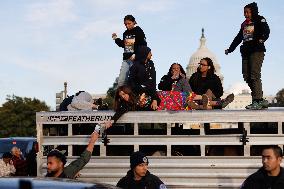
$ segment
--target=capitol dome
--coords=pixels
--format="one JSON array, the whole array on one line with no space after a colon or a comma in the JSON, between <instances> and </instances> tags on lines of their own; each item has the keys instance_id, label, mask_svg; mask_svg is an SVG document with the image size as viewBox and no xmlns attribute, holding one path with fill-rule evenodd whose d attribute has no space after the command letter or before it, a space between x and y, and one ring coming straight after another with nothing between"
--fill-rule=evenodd
<instances>
[{"instance_id":1,"label":"capitol dome","mask_svg":"<svg viewBox=\"0 0 284 189\"><path fill-rule=\"evenodd\" d=\"M200 46L196 52L190 58L188 66L186 68L186 74L188 78L190 78L192 74L196 72L199 65L198 64L202 58L208 57L211 59L212 59L214 66L216 70L216 75L218 75L222 82L223 84L223 76L220 71L220 65L219 65L216 57L206 46L206 39L204 35L204 29L202 29L202 35L200 39Z\"/></svg>"}]
</instances>

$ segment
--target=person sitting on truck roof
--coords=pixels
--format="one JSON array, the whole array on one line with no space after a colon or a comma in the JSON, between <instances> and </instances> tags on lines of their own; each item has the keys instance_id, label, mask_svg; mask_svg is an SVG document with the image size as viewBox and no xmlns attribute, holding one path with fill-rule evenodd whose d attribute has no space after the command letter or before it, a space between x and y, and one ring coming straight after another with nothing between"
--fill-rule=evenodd
<instances>
[{"instance_id":1,"label":"person sitting on truck roof","mask_svg":"<svg viewBox=\"0 0 284 189\"><path fill-rule=\"evenodd\" d=\"M192 74L192 75L189 80L189 83L191 87L193 92L198 95L202 95L202 103L199 103L195 101L189 101L189 104L192 109L220 109L224 108L230 103L234 100L234 95L233 93L229 95L224 99L222 101L221 97L223 94L223 88L222 83L220 79L215 73L215 68L212 59L205 57L200 60L199 67L198 67L196 72Z\"/></svg>"},{"instance_id":2,"label":"person sitting on truck roof","mask_svg":"<svg viewBox=\"0 0 284 189\"><path fill-rule=\"evenodd\" d=\"M76 177L77 173L88 163L91 157L95 143L100 135L98 133L94 131L91 135L88 145L86 149L77 160L75 160L68 165L68 166L64 167L67 161L65 155L58 150L53 150L48 153L47 158L47 172L46 177L70 178L72 179Z\"/></svg>"},{"instance_id":3,"label":"person sitting on truck roof","mask_svg":"<svg viewBox=\"0 0 284 189\"><path fill-rule=\"evenodd\" d=\"M139 151L135 151L137 152L132 153L130 157L130 168L131 168L127 173L127 175L118 181L117 186L123 189L146 189L144 188L151 189L166 189L166 187L164 183L156 176L152 174L148 171L148 166L149 162L147 156L146 158L145 154Z\"/></svg>"},{"instance_id":4,"label":"person sitting on truck roof","mask_svg":"<svg viewBox=\"0 0 284 189\"><path fill-rule=\"evenodd\" d=\"M275 145L270 145L272 146L265 146L262 151L262 162L263 166L256 172L249 176L244 182L241 187L241 189L269 189L267 188L276 189L283 189L284 187L284 168L280 167L282 160L283 154L282 150L279 146Z\"/></svg>"}]
</instances>

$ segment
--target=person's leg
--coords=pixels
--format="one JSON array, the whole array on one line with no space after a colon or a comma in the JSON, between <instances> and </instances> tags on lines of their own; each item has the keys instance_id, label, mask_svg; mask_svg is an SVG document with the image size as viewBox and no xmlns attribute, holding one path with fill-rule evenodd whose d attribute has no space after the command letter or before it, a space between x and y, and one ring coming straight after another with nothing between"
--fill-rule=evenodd
<instances>
[{"instance_id":1,"label":"person's leg","mask_svg":"<svg viewBox=\"0 0 284 189\"><path fill-rule=\"evenodd\" d=\"M251 90L251 86L250 71L250 61L249 56L244 56L243 54L242 59L242 73L244 81L247 83Z\"/></svg>"},{"instance_id":2,"label":"person's leg","mask_svg":"<svg viewBox=\"0 0 284 189\"><path fill-rule=\"evenodd\" d=\"M210 105L215 108L220 109L225 108L227 106L232 102L233 102L234 98L234 94L232 93L228 95L225 99L219 100L214 100L210 101Z\"/></svg>"},{"instance_id":3,"label":"person's leg","mask_svg":"<svg viewBox=\"0 0 284 189\"><path fill-rule=\"evenodd\" d=\"M243 54L242 59L242 73L244 80L248 85L252 92L252 86L251 77L250 72L251 74L251 67L250 56L252 55L248 55L244 56ZM252 103L248 105L244 108L249 109L253 106L254 100L252 96ZM253 97L252 93L251 94Z\"/></svg>"},{"instance_id":4,"label":"person's leg","mask_svg":"<svg viewBox=\"0 0 284 189\"><path fill-rule=\"evenodd\" d=\"M251 87L252 93L252 98L255 99L261 100L263 97L262 85L261 78L261 69L264 58L264 52L255 52L250 56L251 70L250 69L251 75L251 79L252 89Z\"/></svg>"},{"instance_id":5,"label":"person's leg","mask_svg":"<svg viewBox=\"0 0 284 189\"><path fill-rule=\"evenodd\" d=\"M262 84L261 79L261 68L263 63L264 57L264 52L254 52L256 53L252 53L250 57L251 68L250 72L251 78L251 84L252 96L253 102L251 107L248 108L251 109L261 109L266 108L268 107L268 103L266 99L265 101L263 98Z\"/></svg>"},{"instance_id":6,"label":"person's leg","mask_svg":"<svg viewBox=\"0 0 284 189\"><path fill-rule=\"evenodd\" d=\"M194 100L190 101L187 102L187 103L191 108L192 109L199 110L203 110L212 109L212 107L209 103L209 99L207 95L205 94L201 95L203 96L199 95L194 98ZM197 101L199 101L200 102L201 100L201 104L198 104Z\"/></svg>"},{"instance_id":7,"label":"person's leg","mask_svg":"<svg viewBox=\"0 0 284 189\"><path fill-rule=\"evenodd\" d=\"M127 82L128 77L129 73L129 70L133 63L131 62L133 61L127 60L123 60L121 67L119 76L118 81L118 87L126 84Z\"/></svg>"}]
</instances>

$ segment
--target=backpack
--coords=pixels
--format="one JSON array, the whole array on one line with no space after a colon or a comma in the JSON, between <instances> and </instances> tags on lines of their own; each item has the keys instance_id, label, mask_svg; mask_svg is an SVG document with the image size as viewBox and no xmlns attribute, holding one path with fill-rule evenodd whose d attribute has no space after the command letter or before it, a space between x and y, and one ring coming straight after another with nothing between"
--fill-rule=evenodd
<instances>
[{"instance_id":1,"label":"backpack","mask_svg":"<svg viewBox=\"0 0 284 189\"><path fill-rule=\"evenodd\" d=\"M67 107L70 103L71 105L71 103L73 99L74 95L72 95L66 98L61 102L59 107L59 111L68 111Z\"/></svg>"},{"instance_id":2,"label":"backpack","mask_svg":"<svg viewBox=\"0 0 284 189\"><path fill-rule=\"evenodd\" d=\"M60 104L59 109L59 111L68 111L67 107L70 103L71 104L72 101L74 96L78 96L81 92L86 92L84 91L80 91L78 92L74 95L69 96L63 100Z\"/></svg>"}]
</instances>

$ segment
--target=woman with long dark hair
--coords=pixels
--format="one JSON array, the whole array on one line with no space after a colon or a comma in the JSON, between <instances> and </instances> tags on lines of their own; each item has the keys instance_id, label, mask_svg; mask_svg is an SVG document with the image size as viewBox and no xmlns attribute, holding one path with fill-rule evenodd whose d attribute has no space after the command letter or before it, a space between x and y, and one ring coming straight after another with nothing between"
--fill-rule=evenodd
<instances>
[{"instance_id":1,"label":"woman with long dark hair","mask_svg":"<svg viewBox=\"0 0 284 189\"><path fill-rule=\"evenodd\" d=\"M194 93L198 95L202 95L203 102L209 102L206 104L200 104L196 103L193 101L190 102L190 106L194 109L212 109L212 107L219 108L224 108L235 99L233 94L228 95L224 100L221 100L221 96L223 95L223 89L222 84L220 79L215 73L215 68L213 62L210 58L206 57L200 60L199 66L196 72L190 77L189 82L190 85Z\"/></svg>"},{"instance_id":2,"label":"woman with long dark hair","mask_svg":"<svg viewBox=\"0 0 284 189\"><path fill-rule=\"evenodd\" d=\"M187 101L194 98L194 94L192 92L191 88L187 79L186 78L186 74L182 66L178 63L173 63L170 67L168 73L162 77L158 86L158 89L162 90L158 92L159 97L161 100L161 102L159 106L158 110L187 110L191 109L188 106Z\"/></svg>"},{"instance_id":3,"label":"woman with long dark hair","mask_svg":"<svg viewBox=\"0 0 284 189\"><path fill-rule=\"evenodd\" d=\"M158 85L158 89L164 91L173 91L186 92L190 92L192 91L188 82L186 78L186 74L182 66L178 63L173 63L170 67L168 73L162 77L160 82Z\"/></svg>"},{"instance_id":4,"label":"woman with long dark hair","mask_svg":"<svg viewBox=\"0 0 284 189\"><path fill-rule=\"evenodd\" d=\"M136 95L130 87L126 85L122 86L118 87L115 94L114 103L114 109L115 113L111 121L106 122L106 128L108 128L113 125L112 124L116 123L119 118L125 113L129 111L149 111L156 110L156 107L153 107L153 101L156 100L149 95L145 93L139 94L141 95Z\"/></svg>"}]
</instances>

